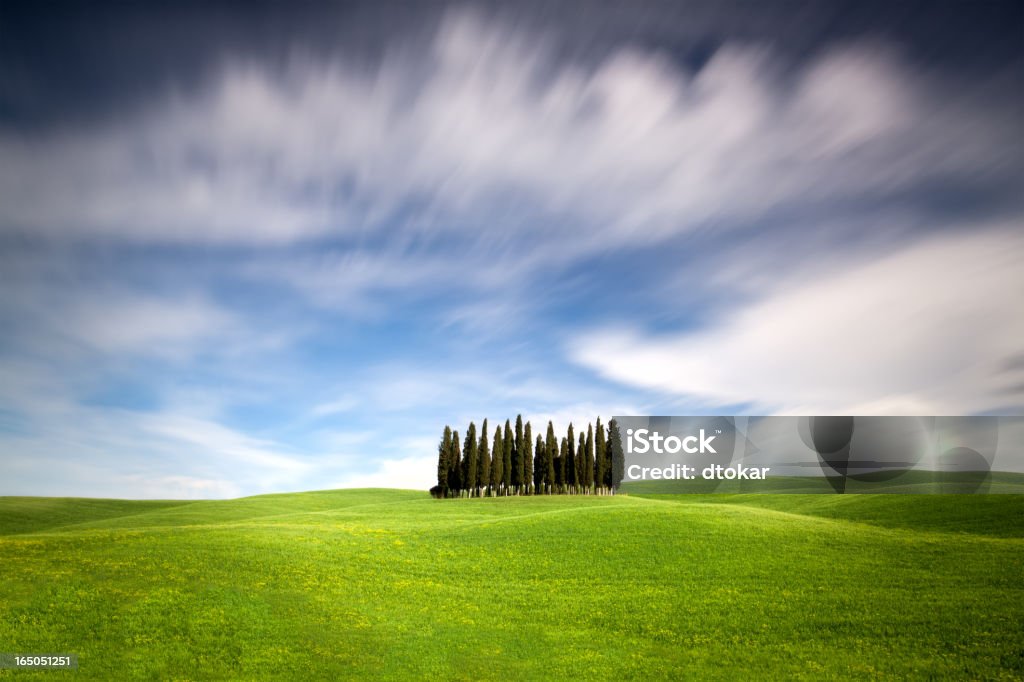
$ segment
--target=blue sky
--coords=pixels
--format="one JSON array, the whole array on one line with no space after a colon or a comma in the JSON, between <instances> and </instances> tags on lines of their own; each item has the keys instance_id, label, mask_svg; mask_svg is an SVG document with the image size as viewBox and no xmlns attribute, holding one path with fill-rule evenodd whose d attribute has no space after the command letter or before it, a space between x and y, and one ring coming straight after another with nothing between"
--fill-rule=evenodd
<instances>
[{"instance_id":1,"label":"blue sky","mask_svg":"<svg viewBox=\"0 0 1024 682\"><path fill-rule=\"evenodd\" d=\"M207 498L342 486L430 487L441 428L517 415L559 426L614 414L1020 414L1024 402L1024 238L1020 3L951 4L941 18L914 4L898 15L865 3L793 3L729 12L721 4L645 5L518 6L421 5L268 7L242 16L234 9L74 8L36 16L26 7L6 8L0 65L0 494Z\"/></svg>"}]
</instances>

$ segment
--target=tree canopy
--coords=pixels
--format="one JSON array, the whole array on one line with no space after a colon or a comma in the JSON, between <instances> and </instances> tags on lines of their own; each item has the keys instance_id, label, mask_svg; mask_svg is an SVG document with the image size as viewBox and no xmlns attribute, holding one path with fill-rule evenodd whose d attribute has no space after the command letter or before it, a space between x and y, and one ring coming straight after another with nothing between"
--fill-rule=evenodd
<instances>
[{"instance_id":1,"label":"tree canopy","mask_svg":"<svg viewBox=\"0 0 1024 682\"><path fill-rule=\"evenodd\" d=\"M557 438L553 422L548 422L545 437L538 433L534 441L532 424L517 414L514 424L508 419L494 430L493 441L488 439L488 420L484 418L479 434L474 421L468 425L464 442L459 441L459 433L446 424L438 445L437 486L431 489L431 495L442 498L559 494L605 495L614 493L624 475L624 459L618 426L615 420L610 420L606 429L599 417L577 433L573 425L569 424L564 437Z\"/></svg>"}]
</instances>

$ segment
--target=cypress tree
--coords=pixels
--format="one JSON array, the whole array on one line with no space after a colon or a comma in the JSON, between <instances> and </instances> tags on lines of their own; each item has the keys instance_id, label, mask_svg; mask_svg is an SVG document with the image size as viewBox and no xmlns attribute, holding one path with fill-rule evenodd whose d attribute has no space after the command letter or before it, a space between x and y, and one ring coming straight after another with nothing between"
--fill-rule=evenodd
<instances>
[{"instance_id":1,"label":"cypress tree","mask_svg":"<svg viewBox=\"0 0 1024 682\"><path fill-rule=\"evenodd\" d=\"M560 441L559 454L556 463L556 485L560 493L565 493L566 477L566 463L567 453L566 438L564 435Z\"/></svg>"},{"instance_id":2,"label":"cypress tree","mask_svg":"<svg viewBox=\"0 0 1024 682\"><path fill-rule=\"evenodd\" d=\"M532 433L531 424L527 422L524 429L522 459L524 468L522 479L523 477L524 492L529 494L533 479L533 452Z\"/></svg>"},{"instance_id":3,"label":"cypress tree","mask_svg":"<svg viewBox=\"0 0 1024 682\"><path fill-rule=\"evenodd\" d=\"M609 452L611 464L611 485L614 491L618 489L624 476L624 454L622 448L622 444L617 422L613 418L609 423L609 430L607 448Z\"/></svg>"},{"instance_id":4,"label":"cypress tree","mask_svg":"<svg viewBox=\"0 0 1024 682\"><path fill-rule=\"evenodd\" d=\"M490 465L491 467L488 437L488 420L485 418L482 425L482 429L478 447L477 486L482 496L489 491L490 479Z\"/></svg>"},{"instance_id":5,"label":"cypress tree","mask_svg":"<svg viewBox=\"0 0 1024 682\"><path fill-rule=\"evenodd\" d=\"M604 457L604 482L609 494L612 490L612 476L611 453L610 444L607 437L608 435L608 429L606 426L606 434Z\"/></svg>"},{"instance_id":6,"label":"cypress tree","mask_svg":"<svg viewBox=\"0 0 1024 682\"><path fill-rule=\"evenodd\" d=\"M564 465L565 467L564 480L569 493L574 493L577 482L576 469L575 442L573 425L570 423L568 427L567 434L566 452L564 456Z\"/></svg>"},{"instance_id":7,"label":"cypress tree","mask_svg":"<svg viewBox=\"0 0 1024 682\"><path fill-rule=\"evenodd\" d=\"M554 432L553 425L550 420L547 429L546 449L547 453L545 458L547 470L545 475L546 493L551 494L555 492L555 488L557 475L557 462L558 442Z\"/></svg>"},{"instance_id":8,"label":"cypress tree","mask_svg":"<svg viewBox=\"0 0 1024 682\"><path fill-rule=\"evenodd\" d=\"M464 449L464 464L463 479L465 483L465 487L470 497L474 496L476 493L478 475L477 470L478 463L477 440L475 423L471 422L467 430L466 439Z\"/></svg>"},{"instance_id":9,"label":"cypress tree","mask_svg":"<svg viewBox=\"0 0 1024 682\"><path fill-rule=\"evenodd\" d=\"M593 425L589 422L585 443L583 483L588 493L592 490L594 475L594 452Z\"/></svg>"},{"instance_id":10,"label":"cypress tree","mask_svg":"<svg viewBox=\"0 0 1024 682\"><path fill-rule=\"evenodd\" d=\"M595 446L595 457L594 480L595 486L601 492L605 486L605 469L606 445L604 428L598 416L596 423Z\"/></svg>"},{"instance_id":11,"label":"cypress tree","mask_svg":"<svg viewBox=\"0 0 1024 682\"><path fill-rule=\"evenodd\" d=\"M545 493L545 484L548 467L546 461L546 447L542 437L539 433L536 439L533 477L534 487L534 494L540 495Z\"/></svg>"},{"instance_id":12,"label":"cypress tree","mask_svg":"<svg viewBox=\"0 0 1024 682\"><path fill-rule=\"evenodd\" d=\"M577 488L577 492L581 493L585 492L587 482L584 474L586 466L585 463L586 452L585 443L585 435L581 432L578 437L578 446L575 461Z\"/></svg>"},{"instance_id":13,"label":"cypress tree","mask_svg":"<svg viewBox=\"0 0 1024 682\"><path fill-rule=\"evenodd\" d=\"M449 463L448 459L450 451L450 446L452 434L450 427L446 425L444 429L443 436L438 446L437 482L440 492L440 497L446 497L449 489Z\"/></svg>"},{"instance_id":14,"label":"cypress tree","mask_svg":"<svg viewBox=\"0 0 1024 682\"><path fill-rule=\"evenodd\" d=\"M511 426L508 418L505 423L504 431L503 454L503 477L502 477L505 493L509 494L512 481L512 459L514 444Z\"/></svg>"},{"instance_id":15,"label":"cypress tree","mask_svg":"<svg viewBox=\"0 0 1024 682\"><path fill-rule=\"evenodd\" d=\"M490 482L492 494L498 496L501 492L503 477L503 440L500 425L495 430L492 451L492 460Z\"/></svg>"},{"instance_id":16,"label":"cypress tree","mask_svg":"<svg viewBox=\"0 0 1024 682\"><path fill-rule=\"evenodd\" d=\"M462 477L461 456L458 431L453 431L449 457L449 486L455 497L459 497L462 489Z\"/></svg>"},{"instance_id":17,"label":"cypress tree","mask_svg":"<svg viewBox=\"0 0 1024 682\"><path fill-rule=\"evenodd\" d=\"M559 440L555 433L552 420L548 422L546 438L537 433L535 444L531 423L523 422L521 414L516 419L514 432L510 420L495 429L492 449L488 448L488 419L484 420L479 435L474 421L469 423L464 443L459 441L459 433L446 425L438 445L437 485L430 491L436 497L461 497L465 491L466 496L549 494L603 494L617 492L624 478L625 459L619 424L613 419L604 427L599 416L595 425L588 422L586 434L580 432L577 440L573 424L569 424L566 435Z\"/></svg>"},{"instance_id":18,"label":"cypress tree","mask_svg":"<svg viewBox=\"0 0 1024 682\"><path fill-rule=\"evenodd\" d=\"M514 443L512 455L512 481L513 487L518 494L522 493L525 483L524 474L525 470L524 455L524 441L523 424L521 414L516 417L514 437Z\"/></svg>"}]
</instances>

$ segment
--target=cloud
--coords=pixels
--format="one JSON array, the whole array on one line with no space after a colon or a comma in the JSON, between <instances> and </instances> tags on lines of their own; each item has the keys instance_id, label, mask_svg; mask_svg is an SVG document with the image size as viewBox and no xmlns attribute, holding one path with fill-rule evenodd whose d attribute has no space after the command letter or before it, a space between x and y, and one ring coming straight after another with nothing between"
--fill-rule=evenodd
<instances>
[{"instance_id":1,"label":"cloud","mask_svg":"<svg viewBox=\"0 0 1024 682\"><path fill-rule=\"evenodd\" d=\"M79 296L60 316L59 329L100 351L111 353L141 353L163 355L177 355L198 343L238 330L238 323L230 313L199 297L173 298L142 295L124 292L109 297L92 291L88 296Z\"/></svg>"},{"instance_id":2,"label":"cloud","mask_svg":"<svg viewBox=\"0 0 1024 682\"><path fill-rule=\"evenodd\" d=\"M341 60L294 59L284 70L227 62L199 95L174 95L105 126L27 135L0 133L0 229L163 242L278 244L328 235L362 239L397 222L429 241L444 233L475 241L485 220L490 237L507 230L551 243L571 243L576 251L663 238L713 222L749 220L781 207L904 192L939 179L984 173L1004 176L1021 166L1012 119L961 101L957 106L894 56L872 45L839 47L792 73L781 73L769 52L755 46L725 45L696 73L681 68L664 55L620 47L596 64L558 61L554 43L453 11L425 48L393 49L372 70ZM373 265L357 262L345 266L356 280Z\"/></svg>"},{"instance_id":3,"label":"cloud","mask_svg":"<svg viewBox=\"0 0 1024 682\"><path fill-rule=\"evenodd\" d=\"M128 475L114 477L117 484L133 491L132 499L216 499L237 498L243 493L236 482L230 479L215 479L176 475L156 476Z\"/></svg>"},{"instance_id":4,"label":"cloud","mask_svg":"<svg viewBox=\"0 0 1024 682\"><path fill-rule=\"evenodd\" d=\"M21 404L22 416L0 431L0 450L5 453L0 494L121 496L135 498L228 496L300 488L314 480L323 462L313 453L296 454L292 449L267 438L258 438L216 421L167 411L145 412L116 408L94 407L60 402L52 404L39 402L31 405Z\"/></svg>"},{"instance_id":5,"label":"cloud","mask_svg":"<svg viewBox=\"0 0 1024 682\"><path fill-rule=\"evenodd\" d=\"M414 456L397 459L382 459L377 464L377 469L370 473L357 473L346 476L337 482L331 487L344 488L390 488L426 490L437 482L437 458L435 453L433 456Z\"/></svg>"},{"instance_id":6,"label":"cloud","mask_svg":"<svg viewBox=\"0 0 1024 682\"><path fill-rule=\"evenodd\" d=\"M318 419L346 413L358 407L359 401L357 397L353 395L345 395L337 399L315 405L311 411L311 418Z\"/></svg>"},{"instance_id":7,"label":"cloud","mask_svg":"<svg viewBox=\"0 0 1024 682\"><path fill-rule=\"evenodd\" d=\"M51 357L56 358L85 350L110 356L139 355L181 360L226 337L241 338L247 329L237 315L215 302L195 285L172 291L138 287L137 283L118 280L118 273L105 264L86 266L87 258L74 259L63 253L45 255L37 250L13 248L5 253L0 264L0 313L17 322L5 336L5 340L37 355L45 348Z\"/></svg>"},{"instance_id":8,"label":"cloud","mask_svg":"<svg viewBox=\"0 0 1024 682\"><path fill-rule=\"evenodd\" d=\"M258 439L210 421L187 416L168 414L157 414L138 417L138 422L142 430L152 435L186 444L215 454L218 458L230 460L233 466L261 469L285 475L297 476L309 469L309 465L295 457L282 453L280 447L269 441Z\"/></svg>"},{"instance_id":9,"label":"cloud","mask_svg":"<svg viewBox=\"0 0 1024 682\"><path fill-rule=\"evenodd\" d=\"M556 411L548 412L531 412L524 415L524 422L529 421L532 426L534 441L538 435L545 437L547 422L552 422L555 433L559 439L566 434L569 424L573 425L577 437L581 432L585 434L588 424L596 424L596 420L599 416L605 428L612 416L623 415L644 414L647 410L635 403L596 403L589 402L568 405Z\"/></svg>"},{"instance_id":10,"label":"cloud","mask_svg":"<svg viewBox=\"0 0 1024 682\"><path fill-rule=\"evenodd\" d=\"M241 268L245 277L259 281L279 282L299 292L316 306L362 316L372 316L380 312L376 302L382 297L401 292L407 296L434 291L451 285L447 276L451 273L452 264L436 256L417 257L409 254L346 250L334 250L311 256L301 256L270 261L257 260Z\"/></svg>"},{"instance_id":11,"label":"cloud","mask_svg":"<svg viewBox=\"0 0 1024 682\"><path fill-rule=\"evenodd\" d=\"M650 336L630 327L582 335L570 347L571 358L614 381L692 398L708 405L752 404L758 409L782 412L880 414L967 414L1023 405L1020 368L1011 363L1024 349L1024 311L1019 302L1024 292L1024 235L1017 224L1007 229L927 238L892 252L851 263L834 254L832 272L809 279L792 277L750 302L722 311L713 323L689 333Z\"/></svg>"}]
</instances>

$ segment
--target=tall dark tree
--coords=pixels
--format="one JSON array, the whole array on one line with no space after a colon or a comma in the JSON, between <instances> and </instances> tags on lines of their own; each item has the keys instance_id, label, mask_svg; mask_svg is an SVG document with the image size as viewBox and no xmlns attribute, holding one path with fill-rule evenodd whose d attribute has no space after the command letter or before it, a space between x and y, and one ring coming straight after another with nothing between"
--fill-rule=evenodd
<instances>
[{"instance_id":1,"label":"tall dark tree","mask_svg":"<svg viewBox=\"0 0 1024 682\"><path fill-rule=\"evenodd\" d=\"M514 444L513 436L511 426L509 420L506 420L504 428L503 453L503 486L506 494L510 494L512 481L512 459Z\"/></svg>"},{"instance_id":2,"label":"tall dark tree","mask_svg":"<svg viewBox=\"0 0 1024 682\"><path fill-rule=\"evenodd\" d=\"M574 429L572 424L570 423L567 430L567 437L566 452L564 456L564 465L565 467L564 480L568 492L574 493L578 480L576 474L576 462Z\"/></svg>"},{"instance_id":3,"label":"tall dark tree","mask_svg":"<svg viewBox=\"0 0 1024 682\"><path fill-rule=\"evenodd\" d=\"M624 455L618 425L616 420L612 419L609 423L609 429L607 447L610 455L611 467L611 485L614 491L618 489L624 477L625 465Z\"/></svg>"},{"instance_id":4,"label":"tall dark tree","mask_svg":"<svg viewBox=\"0 0 1024 682\"><path fill-rule=\"evenodd\" d=\"M439 497L446 497L449 489L449 471L450 467L449 460L451 445L452 432L450 427L446 425L444 429L443 435L438 447L437 483L439 490Z\"/></svg>"},{"instance_id":5,"label":"tall dark tree","mask_svg":"<svg viewBox=\"0 0 1024 682\"><path fill-rule=\"evenodd\" d=\"M566 473L567 445L566 437L564 436L560 440L559 453L556 462L556 487L559 493L564 493L566 484Z\"/></svg>"},{"instance_id":6,"label":"tall dark tree","mask_svg":"<svg viewBox=\"0 0 1024 682\"><path fill-rule=\"evenodd\" d=\"M555 436L555 426L549 421L547 438L544 443L544 464L545 468L544 475L544 491L546 495L550 495L555 492L555 460L558 456L558 440Z\"/></svg>"},{"instance_id":7,"label":"tall dark tree","mask_svg":"<svg viewBox=\"0 0 1024 682\"><path fill-rule=\"evenodd\" d=\"M547 450L542 436L538 434L536 439L535 450L533 478L534 484L534 494L545 494L546 490L546 478L548 469L546 453Z\"/></svg>"},{"instance_id":8,"label":"tall dark tree","mask_svg":"<svg viewBox=\"0 0 1024 682\"><path fill-rule=\"evenodd\" d=\"M462 484L462 476L461 455L458 431L453 431L452 440L449 458L449 487L455 497L461 496Z\"/></svg>"},{"instance_id":9,"label":"tall dark tree","mask_svg":"<svg viewBox=\"0 0 1024 682\"><path fill-rule=\"evenodd\" d=\"M491 465L488 438L488 420L485 418L483 422L478 448L477 483L481 496L489 489L490 481L490 467Z\"/></svg>"},{"instance_id":10,"label":"tall dark tree","mask_svg":"<svg viewBox=\"0 0 1024 682\"><path fill-rule=\"evenodd\" d=\"M590 492L592 488L594 480L594 448L593 425L588 422L588 427L585 444L585 452L583 481L586 489Z\"/></svg>"},{"instance_id":11,"label":"tall dark tree","mask_svg":"<svg viewBox=\"0 0 1024 682\"><path fill-rule=\"evenodd\" d=\"M474 422L470 422L464 442L460 442L459 433L446 426L438 446L437 483L429 492L436 497L450 497L494 495L563 494L615 494L623 480L626 466L622 438L618 423L612 418L606 428L598 416L595 425L588 423L586 433L577 433L570 422L565 436L560 439L556 436L552 420L548 422L546 436L536 435L535 443L531 424L517 414L514 431L510 419L494 430L493 445L488 447L488 420L484 420L479 433Z\"/></svg>"},{"instance_id":12,"label":"tall dark tree","mask_svg":"<svg viewBox=\"0 0 1024 682\"><path fill-rule=\"evenodd\" d=\"M528 421L524 427L522 456L523 466L523 477L524 492L529 494L533 479L533 455L532 430L531 425Z\"/></svg>"},{"instance_id":13,"label":"tall dark tree","mask_svg":"<svg viewBox=\"0 0 1024 682\"><path fill-rule=\"evenodd\" d=\"M465 487L470 497L474 496L477 491L477 478L478 456L477 447L478 447L475 423L471 422L467 430L464 448L463 479L465 483Z\"/></svg>"},{"instance_id":14,"label":"tall dark tree","mask_svg":"<svg viewBox=\"0 0 1024 682\"><path fill-rule=\"evenodd\" d=\"M521 414L518 414L515 422L514 441L512 456L512 484L518 495L522 492L525 485L524 471L525 473L524 452L524 440L523 423Z\"/></svg>"},{"instance_id":15,"label":"tall dark tree","mask_svg":"<svg viewBox=\"0 0 1024 682\"><path fill-rule=\"evenodd\" d=\"M503 439L500 424L495 430L492 451L492 461L491 468L490 485L493 495L497 496L501 494L502 490L503 474Z\"/></svg>"},{"instance_id":16,"label":"tall dark tree","mask_svg":"<svg viewBox=\"0 0 1024 682\"><path fill-rule=\"evenodd\" d=\"M587 486L587 481L585 477L585 471L586 467L585 462L586 455L585 438L584 434L581 432L578 437L578 446L575 461L577 488L578 493L584 493Z\"/></svg>"},{"instance_id":17,"label":"tall dark tree","mask_svg":"<svg viewBox=\"0 0 1024 682\"><path fill-rule=\"evenodd\" d=\"M558 441L555 435L552 422L550 420L547 428L546 445L547 454L545 459L547 467L546 480L547 493L551 494L557 491L557 469Z\"/></svg>"}]
</instances>

